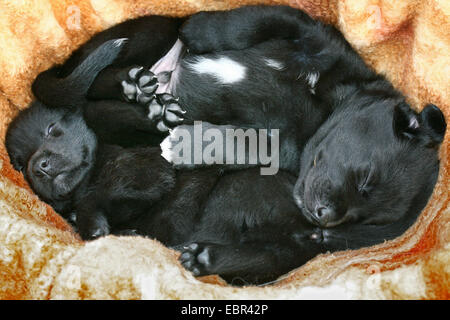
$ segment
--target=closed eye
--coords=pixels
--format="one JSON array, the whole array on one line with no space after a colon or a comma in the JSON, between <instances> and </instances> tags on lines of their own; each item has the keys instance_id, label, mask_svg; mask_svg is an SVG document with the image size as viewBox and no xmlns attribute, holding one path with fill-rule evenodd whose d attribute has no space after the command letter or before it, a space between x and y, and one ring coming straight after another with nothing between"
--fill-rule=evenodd
<instances>
[{"instance_id":1,"label":"closed eye","mask_svg":"<svg viewBox=\"0 0 450 320\"><path fill-rule=\"evenodd\" d=\"M57 128L56 123L51 123L47 128L46 133L46 137L52 136L53 137L58 137L62 135L62 131L61 130Z\"/></svg>"},{"instance_id":2,"label":"closed eye","mask_svg":"<svg viewBox=\"0 0 450 320\"><path fill-rule=\"evenodd\" d=\"M47 137L49 134L50 136L55 126L55 123L51 123L47 128L46 133Z\"/></svg>"}]
</instances>

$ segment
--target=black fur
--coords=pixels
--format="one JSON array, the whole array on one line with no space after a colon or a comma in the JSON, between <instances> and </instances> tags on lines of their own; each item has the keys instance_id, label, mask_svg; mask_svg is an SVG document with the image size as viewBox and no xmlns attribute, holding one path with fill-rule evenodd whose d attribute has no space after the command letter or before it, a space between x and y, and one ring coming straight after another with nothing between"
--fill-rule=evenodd
<instances>
[{"instance_id":1,"label":"black fur","mask_svg":"<svg viewBox=\"0 0 450 320\"><path fill-rule=\"evenodd\" d=\"M128 102L120 84L142 80L131 70L139 66L149 67L168 51L175 41L182 20L152 16L129 21L97 35L73 55L65 65L51 69L37 78L32 88L39 100L16 118L8 130L6 145L15 168L23 171L36 193L67 217L75 210L79 231L84 238L89 239L110 233L147 235L183 251L180 259L184 266L198 275L218 273L228 280L241 279L246 283L260 283L272 280L322 252L357 248L372 245L398 236L413 223L429 197L438 173L437 147L442 141L446 123L439 109L431 105L418 114L411 110L402 96L381 76L370 70L335 29L313 20L299 10L277 7L246 7L226 12L199 13L186 20L178 34L188 48L179 65L177 85L172 93L180 99L177 114L185 109L184 122L187 126L195 120L244 128L280 129L281 154L281 171L275 176L260 176L257 168L235 171L220 166L177 171L160 157L159 143L166 135L161 119L148 119L148 106ZM189 67L199 57L214 59L225 56L246 67L245 78L235 83L220 86L210 74L198 74ZM129 39L121 44L122 52L112 63L102 55L112 39ZM274 68L264 63L264 58L281 62L284 68ZM69 177L65 172L77 168Z\"/></svg>"}]
</instances>

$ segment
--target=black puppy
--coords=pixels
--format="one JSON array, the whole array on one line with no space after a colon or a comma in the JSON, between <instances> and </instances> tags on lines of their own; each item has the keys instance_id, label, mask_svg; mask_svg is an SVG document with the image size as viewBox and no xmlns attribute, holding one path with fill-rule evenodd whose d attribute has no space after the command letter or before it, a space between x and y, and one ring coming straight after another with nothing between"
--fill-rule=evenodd
<instances>
[{"instance_id":1,"label":"black puppy","mask_svg":"<svg viewBox=\"0 0 450 320\"><path fill-rule=\"evenodd\" d=\"M81 217L93 215L93 222L86 217L87 237L102 235L114 224L113 230L145 229L141 233L156 237L169 244L190 243L181 257L184 265L198 274L217 273L229 277L244 275L246 279L255 282L271 279L300 264L320 252L372 245L399 235L413 222L429 197L438 172L438 161L434 147L442 141L446 125L438 108L429 105L419 116L413 112L387 81L373 73L335 30L312 20L302 12L284 7L248 7L233 11L206 13L193 16L181 29L181 38L190 50L174 68L154 73L135 65L153 65L160 56L171 57L180 47L168 50L175 41L180 20L157 17L149 17L127 22L94 37L63 66L42 74L33 85L36 96L48 106L76 107L84 103L84 91L89 89L89 98L135 100L146 104L146 109L120 101L102 100L85 104L85 115L88 125L94 128L98 141L129 146L159 143L168 128L183 121L200 120L246 128L280 129L281 149L281 167L297 172L301 155L300 177L297 181L293 199L266 196L267 202L249 201L257 197L250 192L256 185L274 195L272 177L258 177L255 171L238 172L220 178L215 168L207 175L215 186L208 185L198 197L211 193L211 198L181 198L186 211L195 214L187 220L197 228L186 238L189 228L177 232L155 227L159 210L147 214L155 201L176 198L171 192L168 199L162 195L181 182L180 192L189 188L156 160L139 162L139 168L159 166L159 173L140 184L130 184L132 190L146 189L147 198L138 192L124 200L123 186L135 181L137 172L127 173L135 155L116 146L109 151L96 152L96 162L86 180L93 189L90 199L78 198L78 192L85 186L80 182L70 188L56 186L63 191L61 197L44 198L62 212L70 212L74 203L87 207ZM38 194L45 194L34 180L56 177L51 183L60 184L60 171L44 176L55 157L46 155L41 162L29 161L32 153L39 148L41 139L28 153L17 141L23 120L17 120L8 133L7 146L16 168L26 167L27 177ZM96 73L108 61L96 49L107 40L121 37L130 38L123 53L94 80ZM230 206L230 214L224 214L230 197L250 198L239 216L239 205ZM166 84L179 99L155 92ZM246 186L242 192L234 192L232 178ZM173 221L165 214L166 225L179 226L175 213ZM115 165L122 153L129 156L122 166ZM286 177L279 182L289 191L290 180ZM291 205L295 201L304 210L302 215ZM284 214L271 214L276 204ZM305 218L324 230L306 224ZM142 158L151 158L144 147ZM153 180L163 184L160 191L152 190L159 187ZM41 172L37 174L28 168L37 167ZM97 184L97 177L101 177L105 184ZM118 209L117 203L124 203L125 209ZM95 204L106 202L97 211ZM107 194L101 202L97 194ZM170 234L179 239L165 240ZM148 201L141 207L140 197ZM77 165L82 171L89 166ZM163 58L158 65L168 63ZM195 170L189 180L199 173ZM122 175L129 179L116 179Z\"/></svg>"},{"instance_id":2,"label":"black puppy","mask_svg":"<svg viewBox=\"0 0 450 320\"><path fill-rule=\"evenodd\" d=\"M246 128L280 129L280 167L299 173L293 196L306 218L320 227L327 228L346 223L361 225L376 225L403 224L402 231L411 224L425 205L435 183L439 168L436 149L443 140L446 124L442 112L432 104L426 106L420 114L415 113L387 80L370 69L336 30L311 19L299 11L283 7L247 7L228 12L199 13L190 18L181 29L182 38L190 51L181 64L175 93L180 97L180 104L189 112L183 117ZM224 59L235 61L245 72L231 84L224 87L212 81L217 76L216 71L205 71L202 64L207 60L214 66ZM164 153L170 156L171 140L166 138Z\"/></svg>"}]
</instances>

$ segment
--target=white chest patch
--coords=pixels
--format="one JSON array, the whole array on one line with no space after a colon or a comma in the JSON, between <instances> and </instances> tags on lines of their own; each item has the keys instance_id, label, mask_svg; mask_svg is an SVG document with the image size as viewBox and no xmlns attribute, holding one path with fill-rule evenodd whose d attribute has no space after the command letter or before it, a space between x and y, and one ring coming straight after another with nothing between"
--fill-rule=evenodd
<instances>
[{"instance_id":1,"label":"white chest patch","mask_svg":"<svg viewBox=\"0 0 450 320\"><path fill-rule=\"evenodd\" d=\"M197 73L202 74L207 74L211 75L217 79L220 83L225 84L230 84L238 82L244 79L246 75L247 68L239 63L227 57L222 57L215 59L208 58L202 57L198 57L195 62L189 64L190 69Z\"/></svg>"}]
</instances>

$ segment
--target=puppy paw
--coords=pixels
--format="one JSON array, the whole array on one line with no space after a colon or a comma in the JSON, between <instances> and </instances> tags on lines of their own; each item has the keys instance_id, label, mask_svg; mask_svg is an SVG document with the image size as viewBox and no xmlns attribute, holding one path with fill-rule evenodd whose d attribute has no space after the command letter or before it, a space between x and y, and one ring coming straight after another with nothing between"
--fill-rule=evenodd
<instances>
[{"instance_id":1,"label":"puppy paw","mask_svg":"<svg viewBox=\"0 0 450 320\"><path fill-rule=\"evenodd\" d=\"M166 94L157 94L153 100L149 104L149 113L148 117L152 122L156 123L156 127L159 131L164 132L169 131L169 129L181 124L184 120L183 115L187 112L181 108L181 107L178 103L178 99L169 94L165 93Z\"/></svg>"},{"instance_id":2,"label":"puppy paw","mask_svg":"<svg viewBox=\"0 0 450 320\"><path fill-rule=\"evenodd\" d=\"M87 229L88 230L80 230L80 234L83 240L94 240L101 237L108 235L110 233L110 229L108 224L107 223L105 224L100 224Z\"/></svg>"},{"instance_id":3,"label":"puppy paw","mask_svg":"<svg viewBox=\"0 0 450 320\"><path fill-rule=\"evenodd\" d=\"M157 76L155 74L141 66L139 67L134 67L129 70L127 75L127 79L121 81L123 98L130 102L137 102L141 104L145 104L149 102L154 98L154 94L159 84Z\"/></svg>"},{"instance_id":4,"label":"puppy paw","mask_svg":"<svg viewBox=\"0 0 450 320\"><path fill-rule=\"evenodd\" d=\"M109 234L109 227L99 227L91 231L91 233L89 237L91 239L96 239L100 237L105 236Z\"/></svg>"},{"instance_id":5,"label":"puppy paw","mask_svg":"<svg viewBox=\"0 0 450 320\"><path fill-rule=\"evenodd\" d=\"M180 263L188 270L192 272L194 276L199 276L203 275L210 274L210 269L212 265L212 260L210 247L195 242L183 248L182 253L179 258Z\"/></svg>"},{"instance_id":6,"label":"puppy paw","mask_svg":"<svg viewBox=\"0 0 450 320\"><path fill-rule=\"evenodd\" d=\"M89 217L90 219L78 221L77 218L79 232L83 240L94 240L103 236L110 234L110 227L107 220L105 216L101 215L94 215L93 217Z\"/></svg>"}]
</instances>

